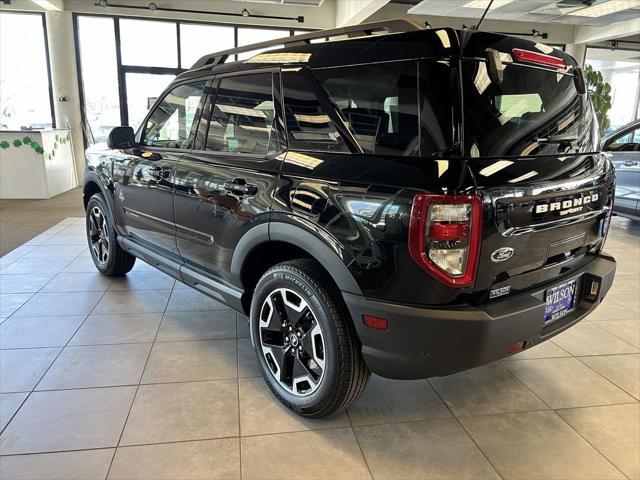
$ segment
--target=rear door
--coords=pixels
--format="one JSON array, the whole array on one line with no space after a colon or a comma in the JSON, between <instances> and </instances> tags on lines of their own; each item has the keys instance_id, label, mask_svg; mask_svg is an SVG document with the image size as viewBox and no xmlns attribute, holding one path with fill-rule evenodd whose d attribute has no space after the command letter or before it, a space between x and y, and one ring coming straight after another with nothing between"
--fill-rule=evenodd
<instances>
[{"instance_id":1,"label":"rear door","mask_svg":"<svg viewBox=\"0 0 640 480\"><path fill-rule=\"evenodd\" d=\"M178 248L187 268L223 282L231 282L230 265L234 250L240 238L251 228L269 220L270 209L281 163L277 156L282 147L276 123L281 116L278 98L279 72L272 70L263 70L223 76L216 79L215 86L208 97L198 129L195 149L182 157L177 167L175 195L175 217ZM197 280L183 273L186 282Z\"/></svg>"},{"instance_id":2,"label":"rear door","mask_svg":"<svg viewBox=\"0 0 640 480\"><path fill-rule=\"evenodd\" d=\"M614 175L610 164L598 150L595 119L588 96L577 92L573 72L572 60L565 54L528 42L497 36L504 60L503 81L498 84L489 79L487 62L476 59L462 60L464 114L464 154L478 189L484 200L484 230L476 288L487 294L495 290L500 294L515 293L569 274L590 260L601 248L606 231L613 198ZM559 68L518 61L512 48L526 49L545 62L550 57L567 63ZM497 291L502 285L510 288Z\"/></svg>"}]
</instances>

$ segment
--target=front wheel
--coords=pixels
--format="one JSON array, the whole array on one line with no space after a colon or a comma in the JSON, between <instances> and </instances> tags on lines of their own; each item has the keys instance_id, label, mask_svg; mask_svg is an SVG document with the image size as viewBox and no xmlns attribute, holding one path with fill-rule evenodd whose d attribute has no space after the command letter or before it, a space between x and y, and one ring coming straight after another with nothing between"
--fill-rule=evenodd
<instances>
[{"instance_id":1,"label":"front wheel","mask_svg":"<svg viewBox=\"0 0 640 480\"><path fill-rule=\"evenodd\" d=\"M360 353L360 347L338 292L318 265L313 261L304 259L278 264L267 271L259 281L253 296L251 310L251 335L259 366L268 386L281 403L298 414L314 418L324 417L343 410L359 396L365 388L370 374Z\"/></svg>"},{"instance_id":2,"label":"front wheel","mask_svg":"<svg viewBox=\"0 0 640 480\"><path fill-rule=\"evenodd\" d=\"M133 268L136 258L127 252L123 250L117 242L116 234L110 217L108 213L108 208L102 194L93 194L88 203L86 211L86 230L89 249L94 263L97 269L103 274L109 276L121 276L126 274Z\"/></svg>"}]
</instances>

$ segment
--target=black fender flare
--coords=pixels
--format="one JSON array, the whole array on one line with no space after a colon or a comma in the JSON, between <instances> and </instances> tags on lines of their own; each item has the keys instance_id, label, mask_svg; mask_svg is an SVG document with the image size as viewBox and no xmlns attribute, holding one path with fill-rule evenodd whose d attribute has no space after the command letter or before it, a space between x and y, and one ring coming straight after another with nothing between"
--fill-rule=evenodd
<instances>
[{"instance_id":1,"label":"black fender flare","mask_svg":"<svg viewBox=\"0 0 640 480\"><path fill-rule=\"evenodd\" d=\"M327 270L341 291L359 295L363 294L355 279L336 251L324 242L305 229L288 223L280 222L272 222L258 225L247 232L238 243L234 251L231 263L231 274L234 284L242 286L241 274L244 261L253 250L260 245L272 241L276 241L290 244L307 252Z\"/></svg>"},{"instance_id":2,"label":"black fender flare","mask_svg":"<svg viewBox=\"0 0 640 480\"><path fill-rule=\"evenodd\" d=\"M117 231L119 230L118 226L115 222L116 218L113 194L104 184L103 179L95 172L90 170L85 173L83 180L82 187L84 196L86 188L89 183L95 183L98 187L104 199L107 204L108 209L108 213L111 217L111 220L115 226Z\"/></svg>"}]
</instances>

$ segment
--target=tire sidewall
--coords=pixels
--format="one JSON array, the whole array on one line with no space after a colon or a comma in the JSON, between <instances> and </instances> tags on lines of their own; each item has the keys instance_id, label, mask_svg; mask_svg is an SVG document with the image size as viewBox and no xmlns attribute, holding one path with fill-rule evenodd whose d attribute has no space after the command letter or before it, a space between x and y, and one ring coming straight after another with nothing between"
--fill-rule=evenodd
<instances>
[{"instance_id":1,"label":"tire sidewall","mask_svg":"<svg viewBox=\"0 0 640 480\"><path fill-rule=\"evenodd\" d=\"M339 370L338 351L335 328L332 318L331 310L319 300L319 292L300 275L289 269L275 267L271 270L261 279L256 288L253 296L250 315L250 334L261 373L273 391L296 410L301 410L322 403L332 397L336 387ZM262 305L268 294L279 288L287 288L294 291L307 301L321 327L324 340L325 356L325 369L321 383L317 390L307 396L297 396L284 389L274 377L270 370L262 353L259 335L259 319Z\"/></svg>"},{"instance_id":2,"label":"tire sidewall","mask_svg":"<svg viewBox=\"0 0 640 480\"><path fill-rule=\"evenodd\" d=\"M96 268L102 273L107 273L113 270L116 259L116 250L115 248L117 240L113 226L111 214L102 195L103 194L94 194L90 199L87 205L85 222L86 236L90 254ZM97 205L101 210L106 220L109 243L108 261L104 264L100 264L95 257L92 247L90 236L90 219L91 210Z\"/></svg>"}]
</instances>

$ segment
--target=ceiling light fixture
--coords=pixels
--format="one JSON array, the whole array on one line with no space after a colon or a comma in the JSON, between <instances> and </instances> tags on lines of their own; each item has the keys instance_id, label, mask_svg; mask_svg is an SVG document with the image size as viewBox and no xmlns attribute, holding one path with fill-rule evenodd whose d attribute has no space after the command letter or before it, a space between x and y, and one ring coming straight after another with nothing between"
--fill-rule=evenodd
<instances>
[{"instance_id":1,"label":"ceiling light fixture","mask_svg":"<svg viewBox=\"0 0 640 480\"><path fill-rule=\"evenodd\" d=\"M486 8L488 4L488 0L472 0L464 5L464 8L482 9ZM500 8L508 4L513 2L515 0L495 0L491 6L490 10L493 10L497 8Z\"/></svg>"},{"instance_id":2,"label":"ceiling light fixture","mask_svg":"<svg viewBox=\"0 0 640 480\"><path fill-rule=\"evenodd\" d=\"M569 15L591 17L595 18L604 16L630 9L639 5L637 0L609 0L608 2L602 3L569 13Z\"/></svg>"}]
</instances>

